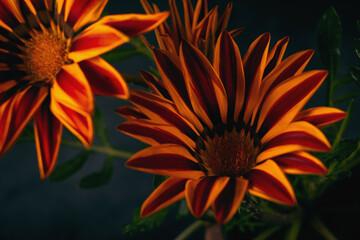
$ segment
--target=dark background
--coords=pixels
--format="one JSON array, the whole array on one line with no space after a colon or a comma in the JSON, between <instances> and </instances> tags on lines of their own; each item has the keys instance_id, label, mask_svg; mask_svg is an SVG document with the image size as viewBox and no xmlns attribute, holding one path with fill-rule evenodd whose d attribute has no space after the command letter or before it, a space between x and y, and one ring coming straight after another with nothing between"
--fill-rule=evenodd
<instances>
[{"instance_id":1,"label":"dark background","mask_svg":"<svg viewBox=\"0 0 360 240\"><path fill-rule=\"evenodd\" d=\"M54 183L47 180L40 182L34 143L19 143L0 159L0 239L172 239L194 220L190 218L177 221L174 216L169 216L159 229L136 236L122 236L121 231L121 225L131 221L135 208L140 205L152 191L152 175L131 170L124 167L125 159L115 159L113 176L109 184L93 190L84 190L78 187L79 181L85 176L102 168L105 156L93 154L79 172L65 181L58 183ZM251 42L258 36L265 32L270 32L272 37L271 46L284 36L289 36L290 40L285 57L302 50L316 49L316 26L322 15L330 5L334 5L341 19L343 30L339 75L347 73L349 66L360 64L353 49L353 39L360 37L356 29L356 20L360 18L358 2L332 1L243 1L235 0L229 28L244 27L244 32L236 38L243 57ZM114 109L128 103L122 100L103 97L97 97L96 102L104 113L110 132L111 142L116 146L135 151L140 150L143 144L120 133L114 127L124 120L114 113ZM134 12L139 13L144 12L139 1L109 0L107 11L111 14L117 14ZM138 74L138 69L146 69L154 64L143 57L136 56L115 65L119 71L125 73ZM345 135L350 138L359 135L359 98L355 102L355 114ZM61 147L58 162L63 163L70 159L77 153L78 149ZM325 89L324 84L310 102L308 106L325 105ZM309 64L306 70L323 68L317 51ZM221 10L229 1L220 0L209 0L209 8L219 4ZM166 10L168 5L166 0L155 1L162 10ZM356 186L360 177L353 176L349 182ZM155 44L155 40L152 34L147 34L149 41ZM350 199L354 192L344 190ZM197 233L192 239L201 239L201 233ZM66 132L64 138L72 138Z\"/></svg>"}]
</instances>

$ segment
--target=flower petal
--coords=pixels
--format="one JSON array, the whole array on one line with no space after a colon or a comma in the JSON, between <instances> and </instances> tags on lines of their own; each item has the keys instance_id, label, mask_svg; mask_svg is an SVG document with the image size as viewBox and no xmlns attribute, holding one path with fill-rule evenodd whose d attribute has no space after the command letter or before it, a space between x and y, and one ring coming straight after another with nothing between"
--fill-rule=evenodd
<instances>
[{"instance_id":1,"label":"flower petal","mask_svg":"<svg viewBox=\"0 0 360 240\"><path fill-rule=\"evenodd\" d=\"M188 180L185 187L185 195L186 199L189 209L194 216L198 218L202 216L209 207L215 200L226 186L230 178L228 177L205 177L198 180Z\"/></svg>"},{"instance_id":2,"label":"flower petal","mask_svg":"<svg viewBox=\"0 0 360 240\"><path fill-rule=\"evenodd\" d=\"M327 71L309 71L290 79L276 87L268 94L264 100L264 104L260 112L257 129L261 136L263 136L261 141L265 142L274 135L286 127L293 119L314 93L324 80L327 74Z\"/></svg>"},{"instance_id":3,"label":"flower petal","mask_svg":"<svg viewBox=\"0 0 360 240\"><path fill-rule=\"evenodd\" d=\"M230 178L230 179L226 186L216 199L212 205L215 213L216 218L219 223L223 224L227 222L231 219L238 209L243 199L248 187L248 180L241 177L236 178Z\"/></svg>"},{"instance_id":4,"label":"flower petal","mask_svg":"<svg viewBox=\"0 0 360 240\"><path fill-rule=\"evenodd\" d=\"M37 151L38 161L40 173L41 178L43 179L49 176L55 166L61 142L62 132L62 125L59 121L51 112L49 108L50 106L50 98L48 97L37 111L34 116L34 130L36 147Z\"/></svg>"},{"instance_id":5,"label":"flower petal","mask_svg":"<svg viewBox=\"0 0 360 240\"><path fill-rule=\"evenodd\" d=\"M291 205L291 206L296 204L296 200L295 195L293 189L291 185L284 174L276 163L271 160L269 160L255 167L249 174L249 178L250 182L248 190L250 194L278 203L282 204Z\"/></svg>"},{"instance_id":6,"label":"flower petal","mask_svg":"<svg viewBox=\"0 0 360 240\"><path fill-rule=\"evenodd\" d=\"M144 80L151 89L152 91L158 95L162 96L165 98L170 100L171 98L168 91L166 89L163 82L161 81L155 76L151 73L147 71L140 70L139 72Z\"/></svg>"},{"instance_id":7,"label":"flower petal","mask_svg":"<svg viewBox=\"0 0 360 240\"><path fill-rule=\"evenodd\" d=\"M269 53L267 57L266 64L265 73L264 71L264 76L268 75L281 61L287 46L289 39L289 37L284 37L283 39L279 40Z\"/></svg>"},{"instance_id":8,"label":"flower petal","mask_svg":"<svg viewBox=\"0 0 360 240\"><path fill-rule=\"evenodd\" d=\"M204 176L204 174L199 165L196 159L190 154L186 148L180 145L174 144L161 144L156 146L150 147L140 151L130 158L126 163L127 167L146 172L160 175L171 176L190 179L198 179Z\"/></svg>"},{"instance_id":9,"label":"flower petal","mask_svg":"<svg viewBox=\"0 0 360 240\"><path fill-rule=\"evenodd\" d=\"M183 179L174 177L170 177L157 187L153 192L146 200L142 205L140 214L142 218L143 217L147 216L155 212L160 210L177 201L184 197L184 192L185 186L187 179Z\"/></svg>"},{"instance_id":10,"label":"flower petal","mask_svg":"<svg viewBox=\"0 0 360 240\"><path fill-rule=\"evenodd\" d=\"M269 46L270 38L270 33L264 33L255 40L250 46L244 58L243 62L244 66L245 81L245 88L246 86L245 95L246 93L245 99L246 105L243 119L246 124L249 120L252 114L253 114L253 110L257 102L258 102L260 86L266 64L267 54Z\"/></svg>"},{"instance_id":11,"label":"flower petal","mask_svg":"<svg viewBox=\"0 0 360 240\"><path fill-rule=\"evenodd\" d=\"M291 123L286 129L279 133L263 146L263 151L257 156L257 162L261 162L261 161L288 153L305 150L306 151L328 151L332 148L330 144L323 133L317 128L311 124L303 121Z\"/></svg>"},{"instance_id":12,"label":"flower petal","mask_svg":"<svg viewBox=\"0 0 360 240\"><path fill-rule=\"evenodd\" d=\"M305 121L310 123L319 128L321 128L329 125L333 123L341 120L346 117L347 113L336 108L326 107L315 107L313 108L307 109L302 111L298 113L294 120L295 121Z\"/></svg>"},{"instance_id":13,"label":"flower petal","mask_svg":"<svg viewBox=\"0 0 360 240\"><path fill-rule=\"evenodd\" d=\"M131 14L109 15L104 17L97 23L104 25L110 26L120 31L124 34L130 37L133 37L146 32L150 31L158 26L165 21L169 14L168 12L160 12L162 13L150 14Z\"/></svg>"},{"instance_id":14,"label":"flower petal","mask_svg":"<svg viewBox=\"0 0 360 240\"><path fill-rule=\"evenodd\" d=\"M212 130L213 125L221 122L225 123L227 119L227 110L228 106L226 92L224 87L221 81L212 66L204 55L197 49L187 42L183 41L180 47L180 57L184 76L191 102L192 105L195 112L206 124Z\"/></svg>"},{"instance_id":15,"label":"flower petal","mask_svg":"<svg viewBox=\"0 0 360 240\"><path fill-rule=\"evenodd\" d=\"M50 108L52 112L61 123L71 132L83 143L85 147L89 148L93 139L93 122L90 114L80 109L72 108L68 106L64 105L55 98L53 96L51 99Z\"/></svg>"},{"instance_id":16,"label":"flower petal","mask_svg":"<svg viewBox=\"0 0 360 240\"><path fill-rule=\"evenodd\" d=\"M321 161L307 152L293 152L295 153L291 153L283 155L273 158L273 159L284 172L288 174L325 174L327 173L327 169Z\"/></svg>"},{"instance_id":17,"label":"flower petal","mask_svg":"<svg viewBox=\"0 0 360 240\"><path fill-rule=\"evenodd\" d=\"M10 100L0 105L0 155L4 153L3 152L2 149L5 143L5 142L9 128L10 123L13 109L14 101L12 100Z\"/></svg>"},{"instance_id":18,"label":"flower petal","mask_svg":"<svg viewBox=\"0 0 360 240\"><path fill-rule=\"evenodd\" d=\"M116 97L126 99L129 97L129 90L126 82L123 78L114 67L108 63L100 57L96 57L91 59L85 60L79 63L80 68L81 68L90 84L92 92L98 95Z\"/></svg>"},{"instance_id":19,"label":"flower petal","mask_svg":"<svg viewBox=\"0 0 360 240\"><path fill-rule=\"evenodd\" d=\"M115 110L116 114L117 113L124 118L128 120L143 119L148 119L147 116L142 113L136 108L129 106L124 106Z\"/></svg>"},{"instance_id":20,"label":"flower petal","mask_svg":"<svg viewBox=\"0 0 360 240\"><path fill-rule=\"evenodd\" d=\"M153 146L160 144L168 143L172 143L187 146L192 149L195 149L196 143L185 134L178 129L174 126L167 124L162 124L154 123L148 120L132 120L121 124L116 128L130 136L146 143Z\"/></svg>"},{"instance_id":21,"label":"flower petal","mask_svg":"<svg viewBox=\"0 0 360 240\"><path fill-rule=\"evenodd\" d=\"M92 58L98 56L111 50L115 48L124 43L129 41L129 37L128 37L115 29L109 26L98 24L93 24L83 31L73 40L70 52L69 53L69 58L76 62L79 62L83 60Z\"/></svg>"},{"instance_id":22,"label":"flower petal","mask_svg":"<svg viewBox=\"0 0 360 240\"><path fill-rule=\"evenodd\" d=\"M88 112L92 112L94 108L94 100L92 92L88 82L83 72L77 63L69 65L64 65L61 71L58 73L51 89L52 98L56 98L56 101L60 102L64 105L82 110Z\"/></svg>"},{"instance_id":23,"label":"flower petal","mask_svg":"<svg viewBox=\"0 0 360 240\"><path fill-rule=\"evenodd\" d=\"M9 149L14 143L39 107L44 100L48 93L48 89L46 87L40 88L34 87L30 87L23 91L12 98L13 103L9 103L12 110L7 110L11 117L5 115L9 123L7 133L2 143L2 147L0 151L0 156L9 150Z\"/></svg>"},{"instance_id":24,"label":"flower petal","mask_svg":"<svg viewBox=\"0 0 360 240\"><path fill-rule=\"evenodd\" d=\"M214 56L214 67L224 85L227 92L228 102L228 121L231 120L237 121L241 110L243 106L244 99L245 93L245 79L243 66L239 49L234 41L231 37L228 32L223 32L219 38L216 44Z\"/></svg>"}]
</instances>

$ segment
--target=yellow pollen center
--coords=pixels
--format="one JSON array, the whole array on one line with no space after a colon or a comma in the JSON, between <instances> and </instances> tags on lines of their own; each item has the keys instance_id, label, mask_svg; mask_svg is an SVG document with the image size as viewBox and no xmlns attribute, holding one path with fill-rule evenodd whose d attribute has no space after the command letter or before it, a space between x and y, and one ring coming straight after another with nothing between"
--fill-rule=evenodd
<instances>
[{"instance_id":1,"label":"yellow pollen center","mask_svg":"<svg viewBox=\"0 0 360 240\"><path fill-rule=\"evenodd\" d=\"M61 37L56 34L44 32L33 37L26 43L25 54L26 59L25 60L26 65L29 75L32 76L32 83L38 83L38 82L47 84L50 83L60 70L63 65L68 62L68 52L67 48L66 43Z\"/></svg>"},{"instance_id":2,"label":"yellow pollen center","mask_svg":"<svg viewBox=\"0 0 360 240\"><path fill-rule=\"evenodd\" d=\"M240 133L235 130L231 132L225 131L222 136L217 135L213 138L208 137L204 143L203 148L199 152L199 156L208 175L213 176L226 176L235 177L242 176L250 171L255 166L258 147L255 147L252 139L247 135L242 132Z\"/></svg>"}]
</instances>

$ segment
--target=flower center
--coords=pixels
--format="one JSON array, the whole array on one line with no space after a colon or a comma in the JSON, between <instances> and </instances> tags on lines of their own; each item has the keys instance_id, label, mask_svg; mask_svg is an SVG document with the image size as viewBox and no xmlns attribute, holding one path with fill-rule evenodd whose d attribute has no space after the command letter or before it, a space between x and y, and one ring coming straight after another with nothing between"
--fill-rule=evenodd
<instances>
[{"instance_id":1,"label":"flower center","mask_svg":"<svg viewBox=\"0 0 360 240\"><path fill-rule=\"evenodd\" d=\"M35 36L29 40L26 44L25 51L25 61L28 73L32 76L31 83L42 83L49 84L57 74L60 70L63 65L68 62L68 52L65 40L63 40L58 34L44 32Z\"/></svg>"},{"instance_id":2,"label":"flower center","mask_svg":"<svg viewBox=\"0 0 360 240\"><path fill-rule=\"evenodd\" d=\"M208 172L208 175L219 176L226 176L235 177L242 176L251 170L256 165L256 158L258 151L258 147L255 147L253 141L250 136L245 134L245 130L239 133L234 129L232 132L225 131L222 136L216 135L212 138L208 137L204 142L203 148L199 152L199 157L201 158L203 165Z\"/></svg>"}]
</instances>

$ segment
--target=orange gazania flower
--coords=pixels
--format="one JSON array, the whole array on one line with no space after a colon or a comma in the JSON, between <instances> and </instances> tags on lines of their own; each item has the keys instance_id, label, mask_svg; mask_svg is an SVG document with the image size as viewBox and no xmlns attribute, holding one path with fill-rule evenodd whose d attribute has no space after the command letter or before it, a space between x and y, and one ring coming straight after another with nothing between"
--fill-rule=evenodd
<instances>
[{"instance_id":1,"label":"orange gazania flower","mask_svg":"<svg viewBox=\"0 0 360 240\"><path fill-rule=\"evenodd\" d=\"M182 22L175 0L169 0L171 23L171 27L165 22L160 25L155 31L158 43L160 48L174 53L178 53L181 40L186 40L194 45L210 58L212 58L215 42L221 32L225 31L231 14L232 7L232 3L228 4L222 15L218 18L218 6L215 7L209 11L207 0L198 0L194 10L190 0L182 0L184 15L184 22ZM147 13L158 13L159 9L156 4L153 4L153 9L150 5L147 0L140 0L144 8ZM230 32L232 36L235 36L241 32L244 28L238 28Z\"/></svg>"},{"instance_id":2,"label":"orange gazania flower","mask_svg":"<svg viewBox=\"0 0 360 240\"><path fill-rule=\"evenodd\" d=\"M130 100L136 107L122 107L117 112L129 120L120 125L118 129L152 146L137 153L127 162L125 166L146 172L169 176L148 198L141 207L141 215L145 216L157 211L180 199L185 197L190 210L195 217L201 217L211 205L217 219L221 224L229 221L236 212L246 192L277 203L292 205L296 203L295 194L285 174L325 174L327 170L320 160L306 151L328 151L331 146L319 128L344 118L345 113L338 109L326 107L317 107L301 111L305 104L325 79L327 72L319 70L302 72L313 54L312 50L298 52L282 60L288 38L281 39L268 54L270 35L266 33L257 38L251 45L243 60L236 44L228 33L224 32L217 41L213 64L196 48L184 40L180 47L180 56L161 50L154 50L155 59L163 82L146 72L141 73L156 94L135 90L131 93Z\"/></svg>"},{"instance_id":3,"label":"orange gazania flower","mask_svg":"<svg viewBox=\"0 0 360 240\"><path fill-rule=\"evenodd\" d=\"M126 83L116 70L99 56L128 41L130 37L149 31L156 27L167 18L168 13L160 13L152 15L133 14L113 15L104 17L92 25L88 26L99 18L108 0L57 0L53 4L53 0L0 0L0 155L4 154L14 143L33 116L36 145L41 178L48 176L55 165L59 149L62 133L63 124L88 148L93 140L93 125L91 116L93 111L94 103L93 94L124 98L128 98L129 92Z\"/></svg>"}]
</instances>

